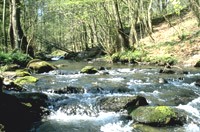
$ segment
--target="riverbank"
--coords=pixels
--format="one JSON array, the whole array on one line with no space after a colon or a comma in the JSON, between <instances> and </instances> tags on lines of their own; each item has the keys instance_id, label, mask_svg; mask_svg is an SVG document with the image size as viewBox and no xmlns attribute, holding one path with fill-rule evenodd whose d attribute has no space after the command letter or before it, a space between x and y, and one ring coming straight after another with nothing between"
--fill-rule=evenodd
<instances>
[{"instance_id":1,"label":"riverbank","mask_svg":"<svg viewBox=\"0 0 200 132\"><path fill-rule=\"evenodd\" d=\"M140 40L140 46L142 45L144 51L148 53L148 56L156 57L157 56L167 56L165 55L171 56L177 60L176 64L180 65L189 66L194 66L196 62L200 60L200 29L198 26L197 20L196 19L192 12L190 12L184 16L183 17L170 20L173 26L171 28L168 22L165 22L153 27L154 31L153 35L152 33L152 38L151 37L147 37L143 39ZM154 40L152 40L153 37Z\"/></svg>"}]
</instances>

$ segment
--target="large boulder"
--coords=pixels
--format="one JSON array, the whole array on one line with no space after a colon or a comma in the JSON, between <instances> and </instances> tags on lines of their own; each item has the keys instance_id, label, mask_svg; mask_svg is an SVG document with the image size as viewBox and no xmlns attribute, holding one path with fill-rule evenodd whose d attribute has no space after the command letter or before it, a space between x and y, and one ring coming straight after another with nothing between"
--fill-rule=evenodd
<instances>
[{"instance_id":1,"label":"large boulder","mask_svg":"<svg viewBox=\"0 0 200 132\"><path fill-rule=\"evenodd\" d=\"M93 66L85 66L85 67L81 69L81 73L94 74L98 72L98 70Z\"/></svg>"},{"instance_id":2,"label":"large boulder","mask_svg":"<svg viewBox=\"0 0 200 132\"><path fill-rule=\"evenodd\" d=\"M172 126L179 125L183 125L186 121L186 116L182 113L177 110L179 109L172 108L168 106L141 106L131 112L130 115L134 121L141 123L141 124L145 124L153 126L159 126L174 125Z\"/></svg>"},{"instance_id":3,"label":"large boulder","mask_svg":"<svg viewBox=\"0 0 200 132\"><path fill-rule=\"evenodd\" d=\"M200 67L200 60L193 66L196 67Z\"/></svg>"},{"instance_id":4,"label":"large boulder","mask_svg":"<svg viewBox=\"0 0 200 132\"><path fill-rule=\"evenodd\" d=\"M48 72L52 70L55 70L57 68L55 66L45 61L44 61L37 59L33 59L35 60L31 60L27 65L27 69L28 67L31 71L32 70L37 73L41 73Z\"/></svg>"},{"instance_id":5,"label":"large boulder","mask_svg":"<svg viewBox=\"0 0 200 132\"><path fill-rule=\"evenodd\" d=\"M114 111L116 112L121 110L124 109L130 110L140 106L143 106L149 104L147 103L145 98L138 96L114 96L112 97L108 97L102 98L98 100L98 104L100 105L100 109L103 110L110 111Z\"/></svg>"},{"instance_id":6,"label":"large boulder","mask_svg":"<svg viewBox=\"0 0 200 132\"><path fill-rule=\"evenodd\" d=\"M40 120L42 115L38 112L29 105L21 102L14 96L7 94L1 93L0 96L0 124L1 124L5 127L5 131L12 132L21 132L28 131L32 125L34 123L32 122L38 121Z\"/></svg>"}]
</instances>

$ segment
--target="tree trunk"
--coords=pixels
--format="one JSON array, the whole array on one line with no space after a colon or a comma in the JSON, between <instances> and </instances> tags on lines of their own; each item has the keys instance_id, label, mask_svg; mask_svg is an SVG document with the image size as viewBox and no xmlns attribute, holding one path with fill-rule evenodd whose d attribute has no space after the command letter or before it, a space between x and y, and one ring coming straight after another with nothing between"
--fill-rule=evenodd
<instances>
[{"instance_id":1,"label":"tree trunk","mask_svg":"<svg viewBox=\"0 0 200 132\"><path fill-rule=\"evenodd\" d=\"M21 50L25 53L26 51L27 44L28 44L26 36L25 36L23 31L21 27L20 18L20 1L18 0L11 0L11 3L10 3L12 7L11 10L12 8L12 22L11 20L12 24L12 28L14 36L14 38L13 36L14 40L15 48Z\"/></svg>"},{"instance_id":2,"label":"tree trunk","mask_svg":"<svg viewBox=\"0 0 200 132\"><path fill-rule=\"evenodd\" d=\"M5 24L6 18L6 0L3 0L3 9L2 22L2 27L3 39L4 49L6 53L8 49L7 40L6 26Z\"/></svg>"},{"instance_id":3,"label":"tree trunk","mask_svg":"<svg viewBox=\"0 0 200 132\"><path fill-rule=\"evenodd\" d=\"M125 51L124 50L130 49L129 41L128 40L124 31L124 30L121 19L119 12L119 10L118 1L116 0L114 0L114 4L113 2L114 5L113 5L115 16L117 26L118 38L117 44L118 44L118 42L121 47L121 51Z\"/></svg>"},{"instance_id":4,"label":"tree trunk","mask_svg":"<svg viewBox=\"0 0 200 132\"><path fill-rule=\"evenodd\" d=\"M9 2L10 6L9 4L10 16L9 30L8 28L10 40L11 48L14 49L15 48L14 35L13 29L12 18L12 5L11 0Z\"/></svg>"},{"instance_id":5,"label":"tree trunk","mask_svg":"<svg viewBox=\"0 0 200 132\"><path fill-rule=\"evenodd\" d=\"M148 14L147 19L148 17L148 23L149 33L152 34L152 29L151 16L151 12L152 4L153 0L150 0L148 8Z\"/></svg>"}]
</instances>

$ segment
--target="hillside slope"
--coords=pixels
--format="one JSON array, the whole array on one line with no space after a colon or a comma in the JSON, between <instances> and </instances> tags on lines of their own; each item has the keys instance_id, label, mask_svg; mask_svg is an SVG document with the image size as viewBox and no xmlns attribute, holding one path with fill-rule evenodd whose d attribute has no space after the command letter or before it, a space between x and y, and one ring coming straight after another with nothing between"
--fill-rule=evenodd
<instances>
[{"instance_id":1,"label":"hillside slope","mask_svg":"<svg viewBox=\"0 0 200 132\"><path fill-rule=\"evenodd\" d=\"M174 26L170 27L169 22L165 22L153 27L154 33L152 34L153 40L149 37L140 40L140 45L142 44L143 47L145 51L147 51L150 56L167 55L169 55L175 57L178 61L178 65L191 66L193 66L199 59L200 61L200 29L194 16L191 12L190 12L181 18L170 20L173 25Z\"/></svg>"}]
</instances>

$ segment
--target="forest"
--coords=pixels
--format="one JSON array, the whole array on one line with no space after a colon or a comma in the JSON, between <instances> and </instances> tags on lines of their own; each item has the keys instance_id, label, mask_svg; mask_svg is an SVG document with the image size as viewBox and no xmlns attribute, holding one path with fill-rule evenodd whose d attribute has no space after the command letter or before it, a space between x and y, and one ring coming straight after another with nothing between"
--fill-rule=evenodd
<instances>
[{"instance_id":1,"label":"forest","mask_svg":"<svg viewBox=\"0 0 200 132\"><path fill-rule=\"evenodd\" d=\"M75 52L86 51L92 48L97 47L105 53L110 56L116 53L127 51L133 51L141 48L142 47L139 40L149 35L153 41L152 33L154 32L153 26L162 22L167 21L171 27L172 25L169 18L175 15L181 17L182 12L192 10L198 21L200 24L199 8L200 4L199 0L138 0L134 1L130 0L55 0L4 0L0 2L1 6L0 15L1 33L0 31L1 52L6 53L13 51L18 51L27 54L32 57L39 52L46 53L50 53L58 49L68 52ZM181 37L181 33L178 35Z\"/></svg>"}]
</instances>

